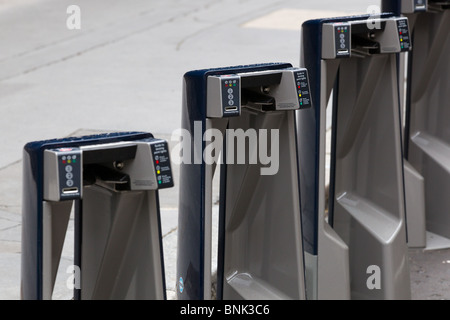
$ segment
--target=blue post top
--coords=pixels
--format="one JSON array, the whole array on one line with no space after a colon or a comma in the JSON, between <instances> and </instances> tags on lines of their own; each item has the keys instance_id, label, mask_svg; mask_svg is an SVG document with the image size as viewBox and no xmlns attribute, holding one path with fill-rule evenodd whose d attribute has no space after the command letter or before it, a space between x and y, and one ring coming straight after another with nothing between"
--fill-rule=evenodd
<instances>
[{"instance_id":1,"label":"blue post top","mask_svg":"<svg viewBox=\"0 0 450 320\"><path fill-rule=\"evenodd\" d=\"M151 133L139 132L114 132L112 133L107 133L74 137L70 137L58 139L54 139L37 141L27 143L24 147L24 150L30 154L37 153L46 149L51 149L63 147L77 147L86 145L90 145L104 143L110 143L122 141L138 140L148 138L153 138L153 135Z\"/></svg>"},{"instance_id":2,"label":"blue post top","mask_svg":"<svg viewBox=\"0 0 450 320\"><path fill-rule=\"evenodd\" d=\"M253 72L269 70L273 70L287 68L291 67L293 66L289 63L276 62L278 63L268 63L245 65L223 67L206 69L194 70L185 73L184 78L194 78L198 77L205 78L210 75L224 75L232 73L238 73Z\"/></svg>"},{"instance_id":3,"label":"blue post top","mask_svg":"<svg viewBox=\"0 0 450 320\"><path fill-rule=\"evenodd\" d=\"M363 20L368 20L372 18L389 18L395 16L395 14L391 12L383 12L378 15L365 14L359 15L344 16L338 17L323 18L308 20L303 23L302 26L307 25L315 24L315 25L319 24L320 25L326 23L332 23L347 22Z\"/></svg>"}]
</instances>

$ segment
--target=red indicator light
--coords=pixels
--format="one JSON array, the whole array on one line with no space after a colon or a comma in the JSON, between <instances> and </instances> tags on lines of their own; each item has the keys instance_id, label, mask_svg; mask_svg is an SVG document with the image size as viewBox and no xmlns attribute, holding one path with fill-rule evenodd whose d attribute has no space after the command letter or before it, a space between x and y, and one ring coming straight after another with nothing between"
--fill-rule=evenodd
<instances>
[{"instance_id":1,"label":"red indicator light","mask_svg":"<svg viewBox=\"0 0 450 320\"><path fill-rule=\"evenodd\" d=\"M65 164L66 162L66 160L62 160L62 163Z\"/></svg>"},{"instance_id":2,"label":"red indicator light","mask_svg":"<svg viewBox=\"0 0 450 320\"><path fill-rule=\"evenodd\" d=\"M156 164L159 164L159 160L156 160Z\"/></svg>"}]
</instances>

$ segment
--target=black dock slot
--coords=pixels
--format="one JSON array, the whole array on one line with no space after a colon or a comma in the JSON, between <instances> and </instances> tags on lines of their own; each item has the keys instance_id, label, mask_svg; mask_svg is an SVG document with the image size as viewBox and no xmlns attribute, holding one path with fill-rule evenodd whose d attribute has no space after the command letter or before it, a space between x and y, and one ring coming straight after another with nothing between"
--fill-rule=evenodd
<instances>
[{"instance_id":1,"label":"black dock slot","mask_svg":"<svg viewBox=\"0 0 450 320\"><path fill-rule=\"evenodd\" d=\"M436 5L441 6L442 9L447 10L445 9L450 9L450 1L448 0L427 0L429 1L429 5Z\"/></svg>"},{"instance_id":2,"label":"black dock slot","mask_svg":"<svg viewBox=\"0 0 450 320\"><path fill-rule=\"evenodd\" d=\"M241 78L241 87L242 89L247 88L252 88L264 86L279 85L281 81L282 75L281 71L278 73L274 73L259 75L251 76L247 76L243 75Z\"/></svg>"},{"instance_id":3,"label":"black dock slot","mask_svg":"<svg viewBox=\"0 0 450 320\"><path fill-rule=\"evenodd\" d=\"M248 89L243 89L242 92L242 105L245 106L251 107L255 107L262 110L262 111L266 111L275 110L276 108L276 103L275 99L271 96L267 95Z\"/></svg>"},{"instance_id":4,"label":"black dock slot","mask_svg":"<svg viewBox=\"0 0 450 320\"><path fill-rule=\"evenodd\" d=\"M351 28L352 35L353 34L362 34L371 32L376 31L381 31L385 30L386 26L386 21L379 21L379 26L375 27L376 26L371 24L371 20L368 20L361 23L352 23Z\"/></svg>"},{"instance_id":5,"label":"black dock slot","mask_svg":"<svg viewBox=\"0 0 450 320\"><path fill-rule=\"evenodd\" d=\"M129 190L130 186L130 179L129 175L115 170L111 168L102 165L96 164L84 165L84 185L91 185L96 183L100 183L104 186L104 183L108 184L116 190Z\"/></svg>"},{"instance_id":6,"label":"black dock slot","mask_svg":"<svg viewBox=\"0 0 450 320\"><path fill-rule=\"evenodd\" d=\"M129 160L135 158L136 151L137 149L137 145L131 145L127 146L116 146L111 148L94 150L87 150L83 151L83 162L85 165L102 163Z\"/></svg>"},{"instance_id":7,"label":"black dock slot","mask_svg":"<svg viewBox=\"0 0 450 320\"><path fill-rule=\"evenodd\" d=\"M352 24L351 31L351 40L352 48L351 48L354 53L367 54L375 54L380 53L380 45L377 38L380 33L383 33L386 27L386 21L379 21L379 26L371 28L369 27L371 22L368 19L367 22Z\"/></svg>"}]
</instances>

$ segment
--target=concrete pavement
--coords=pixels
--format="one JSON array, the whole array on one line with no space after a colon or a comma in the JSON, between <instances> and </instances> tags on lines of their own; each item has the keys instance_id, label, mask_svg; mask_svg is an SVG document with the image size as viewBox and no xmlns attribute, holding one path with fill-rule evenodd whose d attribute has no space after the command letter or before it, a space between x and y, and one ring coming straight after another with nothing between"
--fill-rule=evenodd
<instances>
[{"instance_id":1,"label":"concrete pavement","mask_svg":"<svg viewBox=\"0 0 450 320\"><path fill-rule=\"evenodd\" d=\"M200 0L196 1L178 0L155 1L141 0L120 1L94 0L80 0L75 2L81 9L81 30L69 30L65 22L69 16L65 9L75 1L59 0L0 0L0 126L2 135L0 142L0 299L19 299L21 222L21 162L23 146L30 141L108 131L148 131L159 137L170 141L172 132L180 127L182 76L186 71L203 68L269 62L289 62L298 67L300 50L300 28L302 21L316 17L334 16L366 12L368 6L380 1L354 0L335 1L261 0ZM423 299L450 299L450 294L447 289L450 276L447 266L450 256L448 251L424 254L421 250L412 252L412 280L416 285L413 297ZM175 275L178 190L177 186L160 191L165 267L168 298L175 299ZM55 291L55 298L71 298L64 286L64 263L71 264L63 259L61 270L61 287ZM65 257L71 256L71 246L69 236ZM176 184L178 168L174 166Z\"/></svg>"}]
</instances>

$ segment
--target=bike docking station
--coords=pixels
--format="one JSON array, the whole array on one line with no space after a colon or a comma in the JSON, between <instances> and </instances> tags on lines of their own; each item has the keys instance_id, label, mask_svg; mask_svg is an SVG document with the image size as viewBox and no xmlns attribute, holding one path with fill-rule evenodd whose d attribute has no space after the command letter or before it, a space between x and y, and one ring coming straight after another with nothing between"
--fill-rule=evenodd
<instances>
[{"instance_id":1,"label":"bike docking station","mask_svg":"<svg viewBox=\"0 0 450 320\"><path fill-rule=\"evenodd\" d=\"M35 300L52 299L57 273L72 208L74 216L73 300L113 299L166 299L161 233L158 189L173 187L173 181L167 142L153 137L151 133L133 132L120 132L106 134L31 142L25 145L23 153L22 250L21 273L21 298Z\"/></svg>"},{"instance_id":2,"label":"bike docking station","mask_svg":"<svg viewBox=\"0 0 450 320\"><path fill-rule=\"evenodd\" d=\"M407 213L408 245L413 248L440 249L450 247L450 217L449 213L450 201L447 192L450 188L450 105L447 94L450 87L450 65L447 60L450 55L450 1L415 0L397 1L383 1L383 11L391 11L398 15L402 14L410 21L413 49L407 56L406 73L406 95L404 113L404 146Z\"/></svg>"},{"instance_id":3,"label":"bike docking station","mask_svg":"<svg viewBox=\"0 0 450 320\"><path fill-rule=\"evenodd\" d=\"M376 17L368 15L306 21L302 26L302 46L300 66L307 68L310 78L313 107L298 114L298 133L301 195L301 199L316 199L313 201L302 201L302 219L303 225L308 299L411 299L405 217L405 205L398 79L398 55L411 49L407 18L382 14ZM326 109L329 104L332 108L331 141L326 143ZM328 200L326 193L326 178L325 153L330 149L330 164Z\"/></svg>"},{"instance_id":4,"label":"bike docking station","mask_svg":"<svg viewBox=\"0 0 450 320\"><path fill-rule=\"evenodd\" d=\"M258 300L269 299L305 299L305 288L298 162L295 112L311 108L307 70L303 68L293 68L291 64L270 63L232 67L191 71L184 74L183 90L182 129L186 134L183 138L183 156L189 155L180 165L180 184L177 271L177 294L179 300L208 300L212 298L212 246L217 245L217 285L216 296L217 300L246 299ZM218 243L212 244L212 190L213 176L220 174Z\"/></svg>"}]
</instances>

